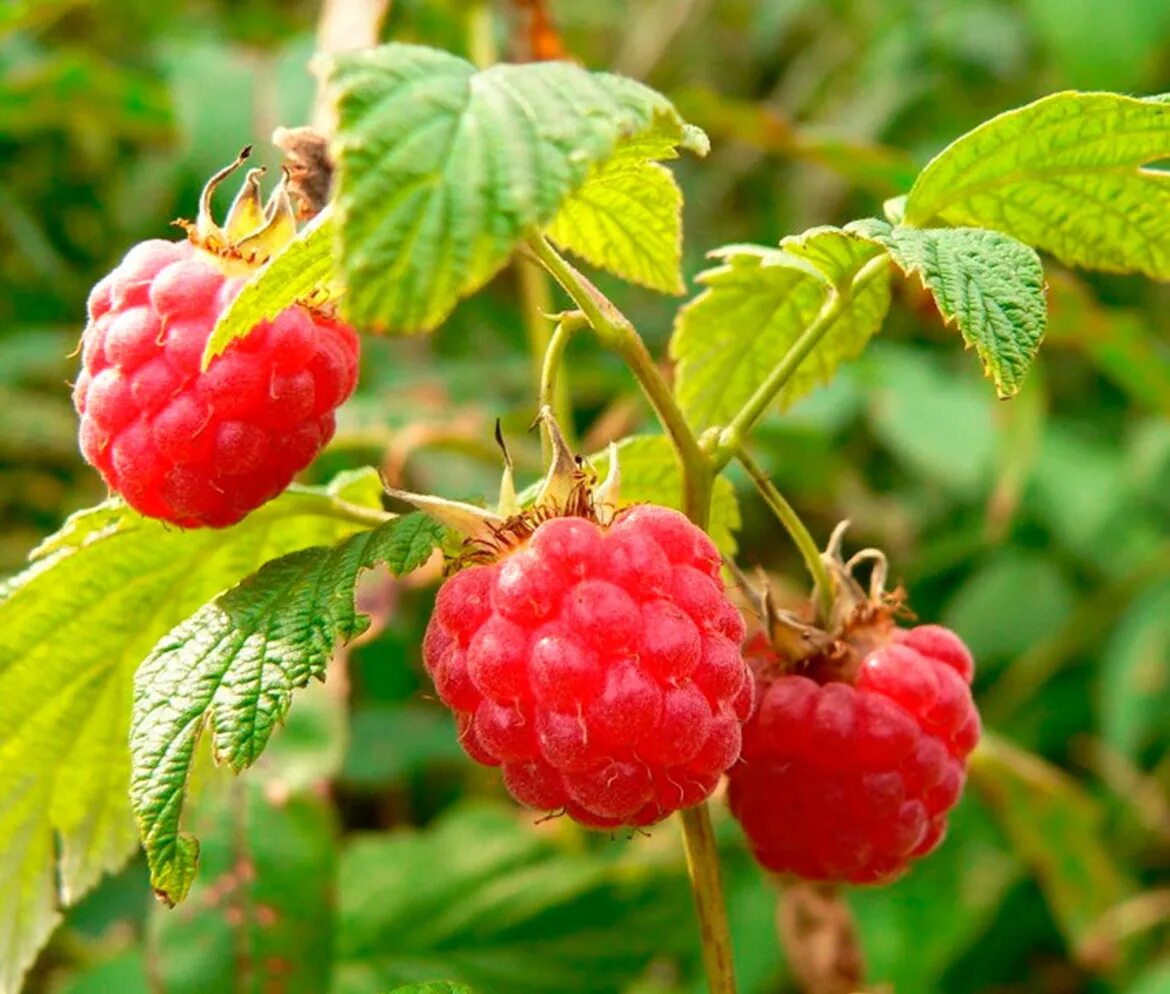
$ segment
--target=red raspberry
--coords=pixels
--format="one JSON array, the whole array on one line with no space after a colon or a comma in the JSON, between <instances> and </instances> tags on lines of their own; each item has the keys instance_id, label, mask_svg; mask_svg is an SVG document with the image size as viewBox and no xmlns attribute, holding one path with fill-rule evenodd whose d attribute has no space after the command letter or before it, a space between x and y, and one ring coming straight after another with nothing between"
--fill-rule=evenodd
<instances>
[{"instance_id":1,"label":"red raspberry","mask_svg":"<svg viewBox=\"0 0 1170 994\"><path fill-rule=\"evenodd\" d=\"M762 639L749 644L749 656L760 680L758 709L745 726L741 761L729 772L731 810L741 823L759 862L773 872L788 872L807 879L867 883L890 880L939 845L945 834L949 810L956 804L965 781L966 760L980 736L980 720L968 688L974 666L969 652L956 635L941 626L928 625L893 631L892 640L863 656L853 684L834 680L819 683L803 675L784 675L769 679L767 670L778 661Z\"/></svg>"},{"instance_id":2,"label":"red raspberry","mask_svg":"<svg viewBox=\"0 0 1170 994\"><path fill-rule=\"evenodd\" d=\"M295 304L236 341L202 373L199 360L219 314L240 290L243 278L226 278L212 258L186 242L151 240L134 247L117 268L94 287L88 302L89 321L82 338L83 369L74 388L74 404L80 416L81 451L112 488L141 513L188 527L231 525L284 490L333 435L335 409L351 394L356 381L359 346L356 333L348 326Z\"/></svg>"},{"instance_id":3,"label":"red raspberry","mask_svg":"<svg viewBox=\"0 0 1170 994\"><path fill-rule=\"evenodd\" d=\"M544 811L563 810L580 823L595 828L650 824L707 798L740 751L740 725L751 709L753 682L739 649L744 633L743 619L724 594L718 553L707 536L677 511L642 504L621 513L607 529L583 517L556 517L539 525L528 540L489 565L474 565L454 575L440 590L424 642L424 660L441 698L457 715L463 747L478 763L501 766L506 787L519 802Z\"/></svg>"}]
</instances>

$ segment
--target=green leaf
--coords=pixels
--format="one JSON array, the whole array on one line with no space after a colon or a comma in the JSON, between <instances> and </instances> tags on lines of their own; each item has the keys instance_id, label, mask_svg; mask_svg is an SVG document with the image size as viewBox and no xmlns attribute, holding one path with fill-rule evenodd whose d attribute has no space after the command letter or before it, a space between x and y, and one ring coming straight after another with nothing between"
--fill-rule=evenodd
<instances>
[{"instance_id":1,"label":"green leaf","mask_svg":"<svg viewBox=\"0 0 1170 994\"><path fill-rule=\"evenodd\" d=\"M337 206L348 313L357 324L403 332L435 328L462 298L482 286L503 267L527 230L552 223L568 196L627 141L649 134L654 140L701 150L703 144L664 97L631 80L558 62L495 66L481 71L460 58L430 48L393 44L357 54L338 56L329 78L339 108ZM569 241L588 258L597 248L592 232ZM602 208L612 210L613 188L604 204L596 206L588 220L596 225ZM640 201L662 194L661 184L652 182ZM625 175L619 186L631 196L634 175ZM626 270L632 261L624 254L614 258ZM639 272L645 272L646 258L638 255Z\"/></svg>"},{"instance_id":2,"label":"green leaf","mask_svg":"<svg viewBox=\"0 0 1170 994\"><path fill-rule=\"evenodd\" d=\"M450 810L424 831L405 830L356 838L342 854L338 881L339 913L333 994L367 994L440 976L476 990L517 994L620 994L654 959L690 953L697 941L681 858L655 867L643 847L582 847L578 838L535 828L532 817L510 808L478 806Z\"/></svg>"},{"instance_id":3,"label":"green leaf","mask_svg":"<svg viewBox=\"0 0 1170 994\"><path fill-rule=\"evenodd\" d=\"M1029 865L1074 956L1086 955L1092 930L1101 916L1132 892L1132 885L1116 860L1113 848L1102 832L1102 810L1067 774L993 735L987 733L973 756L970 769L971 781L983 797L1019 856Z\"/></svg>"},{"instance_id":4,"label":"green leaf","mask_svg":"<svg viewBox=\"0 0 1170 994\"><path fill-rule=\"evenodd\" d=\"M617 448L621 478L620 499L623 506L641 502L649 502L682 510L681 473L673 447L666 436L632 436L618 443ZM734 556L737 547L734 533L739 529L741 522L739 507L733 484L721 475L715 482L708 532L723 555ZM606 450L589 457L589 461L603 480L608 471L609 456Z\"/></svg>"},{"instance_id":5,"label":"green leaf","mask_svg":"<svg viewBox=\"0 0 1170 994\"><path fill-rule=\"evenodd\" d=\"M294 488L229 529L183 531L135 514L116 501L79 513L37 550L35 562L26 571L0 587L0 853L0 992L10 993L59 918L58 906L72 904L104 874L120 865L133 850L136 837L129 804L130 758L127 744L134 671L159 638L191 612L267 560L310 545L336 541L360 527L339 513L339 501L377 507L381 495L375 472L347 476L330 489Z\"/></svg>"},{"instance_id":6,"label":"green leaf","mask_svg":"<svg viewBox=\"0 0 1170 994\"><path fill-rule=\"evenodd\" d=\"M308 548L273 561L206 605L160 640L137 671L130 741L133 765L131 793L156 891L169 902L182 901L194 877L198 858L198 841L179 830L186 787L196 746L204 726L210 726L215 757L238 772L254 763L290 709L292 690L322 677L336 644L350 640L365 631L369 620L355 610L354 595L359 573L383 562L398 576L422 564L440 539L440 527L420 514L410 514L349 538L336 546Z\"/></svg>"},{"instance_id":7,"label":"green leaf","mask_svg":"<svg viewBox=\"0 0 1170 994\"><path fill-rule=\"evenodd\" d=\"M593 167L583 185L569 196L546 231L556 244L626 280L667 293L681 294L685 290L681 270L682 238L682 194L671 172L655 160L676 159L677 129L659 125L655 131L625 143L607 160Z\"/></svg>"},{"instance_id":8,"label":"green leaf","mask_svg":"<svg viewBox=\"0 0 1170 994\"><path fill-rule=\"evenodd\" d=\"M260 783L219 784L205 794L195 822L204 839L201 879L192 890L192 900L179 909L168 909L156 904L149 919L150 943L156 954L156 968L167 994L204 994L215 991L279 991L283 994L321 994L328 989L332 962L331 951L335 912L334 888L337 850L335 816L330 804L319 796L299 794L273 801Z\"/></svg>"},{"instance_id":9,"label":"green leaf","mask_svg":"<svg viewBox=\"0 0 1170 994\"><path fill-rule=\"evenodd\" d=\"M1115 272L1139 272L1158 279L1170 279L1170 174L1154 164L1170 155L1170 103L1107 93L1062 92L999 115L955 141L930 162L916 180L906 202L905 224L924 228L936 221L996 229L1048 252L1067 264Z\"/></svg>"},{"instance_id":10,"label":"green leaf","mask_svg":"<svg viewBox=\"0 0 1170 994\"><path fill-rule=\"evenodd\" d=\"M1001 399L1017 393L1045 332L1047 313L1042 265L1036 251L1007 234L979 228L945 228L923 229L900 226L891 228L883 222L873 220L850 227L884 245L904 274L917 276L931 294L945 322L956 324L967 345L974 348Z\"/></svg>"},{"instance_id":11,"label":"green leaf","mask_svg":"<svg viewBox=\"0 0 1170 994\"><path fill-rule=\"evenodd\" d=\"M777 397L785 408L831 378L840 363L856 357L879 327L889 305L889 281L884 249L868 239L836 228L818 228L781 242L779 250L757 246L729 246L714 253L724 264L699 276L706 289L680 311L669 349L677 364L675 390L688 421L698 430L727 422L798 342L834 291L850 294L845 306L800 364Z\"/></svg>"},{"instance_id":12,"label":"green leaf","mask_svg":"<svg viewBox=\"0 0 1170 994\"><path fill-rule=\"evenodd\" d=\"M220 315L204 349L201 366L206 370L214 358L223 353L234 340L244 337L260 322L272 320L287 308L328 288L334 278L335 260L334 252L335 226L331 207L326 207L268 262L247 281L225 311Z\"/></svg>"}]
</instances>

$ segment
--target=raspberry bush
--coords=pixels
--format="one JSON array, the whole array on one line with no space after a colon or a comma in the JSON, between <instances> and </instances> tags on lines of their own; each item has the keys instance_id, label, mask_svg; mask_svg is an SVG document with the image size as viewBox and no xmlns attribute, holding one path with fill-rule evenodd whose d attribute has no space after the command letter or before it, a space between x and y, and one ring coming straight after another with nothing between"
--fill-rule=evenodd
<instances>
[{"instance_id":1,"label":"raspberry bush","mask_svg":"<svg viewBox=\"0 0 1170 994\"><path fill-rule=\"evenodd\" d=\"M80 452L108 484L110 498L69 518L0 592L0 993L58 991L53 952L33 968L58 919L141 846L160 907L151 912L151 990L382 990L530 994L692 988L736 994L736 956L774 930L762 907L776 903L790 973L812 994L851 994L869 984L852 908L885 907L882 896L967 862L971 837L948 841L949 825L1010 837L1014 860L971 859L997 895L1030 873L1084 969L1127 969L1131 883L1110 861L1091 802L1051 765L1010 743L1004 703L1054 666L1042 646L992 697L984 732L966 627L938 609L921 577L947 576L955 557L1002 540L1046 399L1029 400L1029 371L1048 327L1048 297L1073 267L1170 279L1162 161L1170 156L1170 105L1163 99L1067 91L995 116L942 149L877 216L712 252L659 357L616 304L569 257L643 290L683 294L682 191L664 162L707 155L712 141L683 114L706 106L567 59L510 63L495 59L490 7L471 5L477 65L437 48L395 42L322 58L321 128L278 128L283 173L266 204L253 168L219 225L211 202L248 152L208 181L184 241L142 240L90 291L72 393ZM851 445L833 435L833 455L853 482L803 520L776 483L815 494L826 471L787 427L787 412L860 358L895 307L970 348L1014 422L986 517L919 557L907 536L947 519L929 486L902 519L857 481ZM936 375L917 371L892 387L856 377L857 404L915 460L930 448L904 439L933 428L900 389ZM443 770L371 799L361 788L390 768L412 778L424 749L443 757ZM541 4L522 5L533 57L565 52ZM382 683L418 689L407 717L353 704ZM736 919L764 924L733 946L721 868L735 872ZM523 325L528 356L522 365L479 362ZM817 542L848 511L875 545L844 556L844 524ZM435 391L426 371L471 353L478 364ZM516 329L497 317L507 269L521 290ZM493 418L505 468L495 501L486 500ZM968 478L967 453L936 449L957 491ZM1070 460L1054 460L1042 482L1049 506ZM374 340L439 330L441 347ZM215 764L245 777L229 786L198 757L206 745ZM506 805L446 807L463 794L489 795ZM400 824L427 827L386 836L351 831ZM436 963L452 982L416 986ZM1086 859L1053 859L1049 839ZM678 896L690 888L697 927ZM984 806L963 800L970 779ZM187 804L193 776L207 788Z\"/></svg>"}]
</instances>

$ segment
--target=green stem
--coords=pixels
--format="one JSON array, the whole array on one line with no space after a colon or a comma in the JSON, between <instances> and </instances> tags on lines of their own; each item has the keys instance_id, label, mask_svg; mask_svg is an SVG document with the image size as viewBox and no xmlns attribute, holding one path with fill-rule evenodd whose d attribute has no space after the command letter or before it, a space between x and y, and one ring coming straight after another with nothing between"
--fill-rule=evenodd
<instances>
[{"instance_id":1,"label":"green stem","mask_svg":"<svg viewBox=\"0 0 1170 994\"><path fill-rule=\"evenodd\" d=\"M709 513L714 475L707 458L683 416L664 377L634 327L608 299L556 251L540 233L533 233L527 239L528 248L575 302L602 345L617 352L634 374L674 447L681 467L683 510L694 523L705 529ZM720 864L706 802L680 812L690 878L698 919L709 994L736 994L730 933L720 873ZM542 398L549 395L566 341L580 323L570 324L568 316L557 330L546 354L542 379Z\"/></svg>"},{"instance_id":2,"label":"green stem","mask_svg":"<svg viewBox=\"0 0 1170 994\"><path fill-rule=\"evenodd\" d=\"M542 406L547 404L553 411L559 426L572 446L573 442L572 412L567 378L559 368L552 370L555 386L546 392L544 386L550 347L559 328L548 315L553 308L547 272L531 259L521 256L515 260L514 267L519 285L522 316L525 328L529 352L534 364L534 375L540 393ZM562 342L553 360L560 364L564 346Z\"/></svg>"},{"instance_id":3,"label":"green stem","mask_svg":"<svg viewBox=\"0 0 1170 994\"><path fill-rule=\"evenodd\" d=\"M571 338L578 330L588 325L585 319L579 312L562 315L544 348L539 380L539 404L542 409L547 406L552 408L563 431L564 427L557 402L563 393L563 383L560 378L565 350Z\"/></svg>"},{"instance_id":4,"label":"green stem","mask_svg":"<svg viewBox=\"0 0 1170 994\"><path fill-rule=\"evenodd\" d=\"M751 479L763 499L779 520L795 544L814 582L820 616L825 621L831 616L832 604L832 590L828 573L816 542L795 510L765 473L742 446L736 450L735 455Z\"/></svg>"},{"instance_id":5,"label":"green stem","mask_svg":"<svg viewBox=\"0 0 1170 994\"><path fill-rule=\"evenodd\" d=\"M470 59L473 64L482 69L494 64L497 59L497 47L495 41L492 0L476 0L467 8L467 40Z\"/></svg>"},{"instance_id":6,"label":"green stem","mask_svg":"<svg viewBox=\"0 0 1170 994\"><path fill-rule=\"evenodd\" d=\"M676 402L670 388L639 335L628 320L599 290L560 255L538 231L526 238L528 248L575 302L602 344L618 353L633 373L675 448L680 463L683 482L683 510L699 527L705 527L708 518L713 476L709 463Z\"/></svg>"},{"instance_id":7,"label":"green stem","mask_svg":"<svg viewBox=\"0 0 1170 994\"><path fill-rule=\"evenodd\" d=\"M343 521L351 522L367 528L377 527L393 519L396 515L383 510L365 507L335 498L331 502L329 506L329 515Z\"/></svg>"},{"instance_id":8,"label":"green stem","mask_svg":"<svg viewBox=\"0 0 1170 994\"><path fill-rule=\"evenodd\" d=\"M720 873L720 865L708 808L705 802L680 812L690 880L696 906L701 938L705 971L708 983L708 994L736 994L732 948Z\"/></svg>"},{"instance_id":9,"label":"green stem","mask_svg":"<svg viewBox=\"0 0 1170 994\"><path fill-rule=\"evenodd\" d=\"M793 344L781 360L720 434L712 456L713 469L717 473L736 454L754 426L807 357L851 304L854 295L887 270L888 258L884 253L864 264L845 287L832 289L815 319Z\"/></svg>"}]
</instances>

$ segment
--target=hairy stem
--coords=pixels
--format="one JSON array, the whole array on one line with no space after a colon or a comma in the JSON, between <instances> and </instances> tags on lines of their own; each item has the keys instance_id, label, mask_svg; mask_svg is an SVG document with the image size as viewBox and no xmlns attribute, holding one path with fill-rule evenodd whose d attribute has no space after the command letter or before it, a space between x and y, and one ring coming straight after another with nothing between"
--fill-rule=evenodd
<instances>
[{"instance_id":1,"label":"hairy stem","mask_svg":"<svg viewBox=\"0 0 1170 994\"><path fill-rule=\"evenodd\" d=\"M850 305L855 294L884 273L888 266L888 257L883 253L863 265L845 287L831 290L816 318L793 344L785 355L720 434L712 456L713 468L717 471L727 464L747 438L751 430L804 361Z\"/></svg>"},{"instance_id":2,"label":"hairy stem","mask_svg":"<svg viewBox=\"0 0 1170 994\"><path fill-rule=\"evenodd\" d=\"M558 409L558 400L563 400L564 390L563 375L562 371L564 352L573 334L588 324L582 314L572 313L561 317L543 349L539 381L539 404L542 409L546 406L552 408L563 431L565 430L564 418L570 412Z\"/></svg>"},{"instance_id":3,"label":"hairy stem","mask_svg":"<svg viewBox=\"0 0 1170 994\"><path fill-rule=\"evenodd\" d=\"M680 812L687 858L688 871L697 911L709 994L735 994L736 989L730 933L722 887L719 860L707 804L705 802Z\"/></svg>"},{"instance_id":4,"label":"hairy stem","mask_svg":"<svg viewBox=\"0 0 1170 994\"><path fill-rule=\"evenodd\" d=\"M822 620L831 617L832 603L832 590L829 577L816 542L795 510L748 452L742 446L735 451L735 456L748 474L764 501L781 523L796 546L814 582L818 603L818 610Z\"/></svg>"},{"instance_id":5,"label":"hairy stem","mask_svg":"<svg viewBox=\"0 0 1170 994\"><path fill-rule=\"evenodd\" d=\"M538 231L527 237L527 247L576 303L602 344L618 353L634 375L676 450L683 478L683 507L688 516L701 527L706 527L713 477L709 463L685 420L666 381L641 338L628 320L599 290L560 255Z\"/></svg>"}]
</instances>

